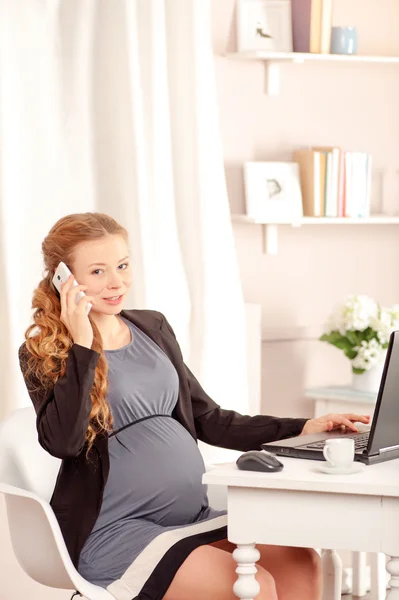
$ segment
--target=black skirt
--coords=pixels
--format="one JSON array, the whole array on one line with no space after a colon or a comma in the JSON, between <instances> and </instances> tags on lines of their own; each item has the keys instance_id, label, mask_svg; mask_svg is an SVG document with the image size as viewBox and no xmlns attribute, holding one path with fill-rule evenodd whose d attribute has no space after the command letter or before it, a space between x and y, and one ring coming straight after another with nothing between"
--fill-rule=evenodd
<instances>
[{"instance_id":1,"label":"black skirt","mask_svg":"<svg viewBox=\"0 0 399 600\"><path fill-rule=\"evenodd\" d=\"M198 522L191 525L166 531L158 536L149 543L135 559L120 578L107 586L109 593L114 596L116 600L161 600L167 591L177 571L192 551L200 546L212 543L227 538L227 517L226 514Z\"/></svg>"}]
</instances>

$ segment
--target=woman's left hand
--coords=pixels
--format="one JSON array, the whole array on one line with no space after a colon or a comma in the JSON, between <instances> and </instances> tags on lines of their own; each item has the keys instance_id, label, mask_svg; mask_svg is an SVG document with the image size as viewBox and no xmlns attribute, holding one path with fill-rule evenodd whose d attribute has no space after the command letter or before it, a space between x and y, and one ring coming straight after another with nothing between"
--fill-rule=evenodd
<instances>
[{"instance_id":1,"label":"woman's left hand","mask_svg":"<svg viewBox=\"0 0 399 600\"><path fill-rule=\"evenodd\" d=\"M355 433L359 432L354 423L359 422L366 424L370 424L370 416L351 414L329 414L318 418L308 420L305 425L300 435L305 435L322 432L331 431L335 429L341 429L353 431Z\"/></svg>"}]
</instances>

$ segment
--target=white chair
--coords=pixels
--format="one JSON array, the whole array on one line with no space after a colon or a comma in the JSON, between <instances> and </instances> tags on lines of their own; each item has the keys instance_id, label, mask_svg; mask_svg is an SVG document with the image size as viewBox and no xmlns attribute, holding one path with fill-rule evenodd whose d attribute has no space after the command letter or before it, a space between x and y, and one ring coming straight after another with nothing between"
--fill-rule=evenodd
<instances>
[{"instance_id":1,"label":"white chair","mask_svg":"<svg viewBox=\"0 0 399 600\"><path fill-rule=\"evenodd\" d=\"M113 596L103 588L92 584L83 578L75 568L70 558L57 521L49 502L51 498L60 466L61 460L50 456L40 445L37 438L35 410L29 407L14 411L7 419L0 423L0 491L5 497L10 535L15 555L22 569L34 580L44 585L55 588L76 590L88 600L114 600ZM208 493L211 505L218 510L226 508L226 490L220 486L214 489L209 488ZM232 454L239 456L240 452L226 451L226 458L231 459Z\"/></svg>"},{"instance_id":2,"label":"white chair","mask_svg":"<svg viewBox=\"0 0 399 600\"><path fill-rule=\"evenodd\" d=\"M75 568L70 558L57 521L49 503L55 484L61 461L49 455L40 445L37 438L34 407L20 409L14 412L0 424L0 492L5 495L6 506L11 540L15 555L22 569L33 579L39 583L53 588L77 590L88 600L116 600L108 591L85 580Z\"/></svg>"}]
</instances>

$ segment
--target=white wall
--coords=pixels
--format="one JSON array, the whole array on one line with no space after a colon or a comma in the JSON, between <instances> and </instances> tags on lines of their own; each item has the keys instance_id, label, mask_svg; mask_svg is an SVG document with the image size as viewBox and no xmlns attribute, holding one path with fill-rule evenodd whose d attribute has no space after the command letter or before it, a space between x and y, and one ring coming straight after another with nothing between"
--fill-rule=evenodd
<instances>
[{"instance_id":1,"label":"white wall","mask_svg":"<svg viewBox=\"0 0 399 600\"><path fill-rule=\"evenodd\" d=\"M373 155L375 171L373 206L378 210L380 174L383 178L383 209L390 214L399 212L399 65L284 64L281 69L281 94L275 98L264 94L264 64L260 61L241 61L225 59L224 53L235 51L235 0L213 0L213 36L217 84L226 176L232 213L245 213L242 163L251 160L292 160L293 148L305 145L338 145L347 150L367 151ZM309 416L313 408L303 396L304 387L333 384L344 384L350 381L350 366L340 351L316 340L324 322L334 304L350 293L367 293L383 304L390 305L399 300L399 271L397 267L399 252L399 226L309 226L294 230L287 226L279 227L279 249L277 257L262 254L261 226L234 223L235 238L245 301L261 304L262 310L263 347L262 352L262 407L265 412L289 416ZM399 21L399 3L395 0L350 0L334 0L334 25L357 25L359 33L359 53L399 55L397 28Z\"/></svg>"}]
</instances>

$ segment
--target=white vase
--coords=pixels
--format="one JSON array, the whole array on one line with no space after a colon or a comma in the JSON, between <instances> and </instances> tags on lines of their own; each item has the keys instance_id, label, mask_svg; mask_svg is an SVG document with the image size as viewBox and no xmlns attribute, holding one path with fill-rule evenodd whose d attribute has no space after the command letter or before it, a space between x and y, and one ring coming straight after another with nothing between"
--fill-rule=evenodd
<instances>
[{"instance_id":1,"label":"white vase","mask_svg":"<svg viewBox=\"0 0 399 600\"><path fill-rule=\"evenodd\" d=\"M352 373L352 388L358 391L377 393L378 392L383 370L386 352L384 355L380 363L375 366L369 370L361 374L356 374Z\"/></svg>"}]
</instances>

